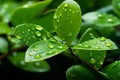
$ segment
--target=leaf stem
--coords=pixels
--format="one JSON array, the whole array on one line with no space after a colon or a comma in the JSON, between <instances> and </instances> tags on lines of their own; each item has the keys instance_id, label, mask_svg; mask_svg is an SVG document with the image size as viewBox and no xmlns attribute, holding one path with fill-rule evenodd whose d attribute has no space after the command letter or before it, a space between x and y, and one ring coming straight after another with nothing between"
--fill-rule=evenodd
<instances>
[{"instance_id":1,"label":"leaf stem","mask_svg":"<svg viewBox=\"0 0 120 80\"><path fill-rule=\"evenodd\" d=\"M77 59L79 63L83 64L83 66L84 66L94 73L97 77L98 79L96 80L107 80L107 78L105 77L96 69L94 67L83 60L74 53L73 52L70 46L69 45L69 50L71 55Z\"/></svg>"}]
</instances>

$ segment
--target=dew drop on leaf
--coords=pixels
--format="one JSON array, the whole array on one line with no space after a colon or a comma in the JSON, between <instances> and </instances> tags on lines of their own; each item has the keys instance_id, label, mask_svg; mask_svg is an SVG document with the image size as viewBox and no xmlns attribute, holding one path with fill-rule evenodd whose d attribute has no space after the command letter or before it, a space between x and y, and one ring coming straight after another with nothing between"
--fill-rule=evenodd
<instances>
[{"instance_id":1,"label":"dew drop on leaf","mask_svg":"<svg viewBox=\"0 0 120 80\"><path fill-rule=\"evenodd\" d=\"M104 64L103 63L103 61L100 61L100 65Z\"/></svg>"},{"instance_id":2,"label":"dew drop on leaf","mask_svg":"<svg viewBox=\"0 0 120 80\"><path fill-rule=\"evenodd\" d=\"M100 18L104 18L102 14L98 14L97 17Z\"/></svg>"},{"instance_id":3,"label":"dew drop on leaf","mask_svg":"<svg viewBox=\"0 0 120 80\"><path fill-rule=\"evenodd\" d=\"M57 15L53 15L55 16L52 18L57 19Z\"/></svg>"},{"instance_id":4,"label":"dew drop on leaf","mask_svg":"<svg viewBox=\"0 0 120 80\"><path fill-rule=\"evenodd\" d=\"M41 58L41 57L38 53L37 56L36 54L34 58L37 59Z\"/></svg>"},{"instance_id":5,"label":"dew drop on leaf","mask_svg":"<svg viewBox=\"0 0 120 80\"><path fill-rule=\"evenodd\" d=\"M35 62L35 66L39 67L41 65L40 62Z\"/></svg>"},{"instance_id":6,"label":"dew drop on leaf","mask_svg":"<svg viewBox=\"0 0 120 80\"><path fill-rule=\"evenodd\" d=\"M54 49L54 45L53 44L49 44L48 47L52 49L53 47Z\"/></svg>"},{"instance_id":7,"label":"dew drop on leaf","mask_svg":"<svg viewBox=\"0 0 120 80\"><path fill-rule=\"evenodd\" d=\"M90 61L90 63L94 64L96 61L94 58L91 58Z\"/></svg>"},{"instance_id":8,"label":"dew drop on leaf","mask_svg":"<svg viewBox=\"0 0 120 80\"><path fill-rule=\"evenodd\" d=\"M44 28L40 26L36 26L35 29L38 30L42 30Z\"/></svg>"},{"instance_id":9,"label":"dew drop on leaf","mask_svg":"<svg viewBox=\"0 0 120 80\"><path fill-rule=\"evenodd\" d=\"M33 54L31 53L29 53L29 56L33 56Z\"/></svg>"},{"instance_id":10,"label":"dew drop on leaf","mask_svg":"<svg viewBox=\"0 0 120 80\"><path fill-rule=\"evenodd\" d=\"M106 20L111 23L112 22L114 22L114 20L110 18Z\"/></svg>"},{"instance_id":11,"label":"dew drop on leaf","mask_svg":"<svg viewBox=\"0 0 120 80\"><path fill-rule=\"evenodd\" d=\"M108 42L105 44L107 47L111 47L113 45L109 42Z\"/></svg>"},{"instance_id":12,"label":"dew drop on leaf","mask_svg":"<svg viewBox=\"0 0 120 80\"><path fill-rule=\"evenodd\" d=\"M72 35L71 31L68 35L71 36L72 36Z\"/></svg>"},{"instance_id":13,"label":"dew drop on leaf","mask_svg":"<svg viewBox=\"0 0 120 80\"><path fill-rule=\"evenodd\" d=\"M19 39L21 39L21 36L19 35L15 36Z\"/></svg>"},{"instance_id":14,"label":"dew drop on leaf","mask_svg":"<svg viewBox=\"0 0 120 80\"><path fill-rule=\"evenodd\" d=\"M64 7L68 7L68 4L64 4Z\"/></svg>"},{"instance_id":15,"label":"dew drop on leaf","mask_svg":"<svg viewBox=\"0 0 120 80\"><path fill-rule=\"evenodd\" d=\"M41 36L41 33L38 31L36 31L36 35L39 36Z\"/></svg>"},{"instance_id":16,"label":"dew drop on leaf","mask_svg":"<svg viewBox=\"0 0 120 80\"><path fill-rule=\"evenodd\" d=\"M21 60L23 61L20 61L20 65L23 66L25 66L26 65L25 61Z\"/></svg>"},{"instance_id":17,"label":"dew drop on leaf","mask_svg":"<svg viewBox=\"0 0 120 80\"><path fill-rule=\"evenodd\" d=\"M36 48L34 48L34 51L38 51L38 49Z\"/></svg>"},{"instance_id":18,"label":"dew drop on leaf","mask_svg":"<svg viewBox=\"0 0 120 80\"><path fill-rule=\"evenodd\" d=\"M48 38L44 35L43 34L42 38L45 42L47 39Z\"/></svg>"},{"instance_id":19,"label":"dew drop on leaf","mask_svg":"<svg viewBox=\"0 0 120 80\"><path fill-rule=\"evenodd\" d=\"M101 37L100 40L101 41L105 41L107 39L105 37Z\"/></svg>"}]
</instances>

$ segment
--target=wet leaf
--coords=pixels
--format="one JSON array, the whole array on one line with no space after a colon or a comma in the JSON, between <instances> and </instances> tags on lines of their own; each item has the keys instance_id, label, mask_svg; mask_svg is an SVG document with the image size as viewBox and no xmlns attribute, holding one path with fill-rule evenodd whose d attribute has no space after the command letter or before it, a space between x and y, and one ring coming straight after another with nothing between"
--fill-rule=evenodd
<instances>
[{"instance_id":1,"label":"wet leaf","mask_svg":"<svg viewBox=\"0 0 120 80\"><path fill-rule=\"evenodd\" d=\"M101 12L93 11L94 12L89 12L85 14L82 16L83 20L92 24L95 24L96 26L107 27L112 27L120 24L120 19L115 16L112 14L105 13Z\"/></svg>"},{"instance_id":2,"label":"wet leaf","mask_svg":"<svg viewBox=\"0 0 120 80\"><path fill-rule=\"evenodd\" d=\"M96 80L96 78L92 72L86 68L81 65L73 65L75 66L71 66L70 69L69 67L66 73L67 80ZM88 76L90 77L87 77Z\"/></svg>"},{"instance_id":3,"label":"wet leaf","mask_svg":"<svg viewBox=\"0 0 120 80\"><path fill-rule=\"evenodd\" d=\"M91 40L86 41L76 45L76 46L73 47L73 49L77 49L86 50L113 50L118 49L117 45L112 41L111 40L104 37L98 37L100 38L95 38Z\"/></svg>"},{"instance_id":4,"label":"wet leaf","mask_svg":"<svg viewBox=\"0 0 120 80\"><path fill-rule=\"evenodd\" d=\"M106 56L106 51L101 51L97 50L99 51L91 50L76 50L76 52L75 52L78 56L79 57L85 61L89 64L95 67L96 69L100 69L104 62L104 60ZM98 33L95 29L89 28L88 28L81 37L79 43L81 43L88 40L91 40L95 38L99 37L99 31Z\"/></svg>"},{"instance_id":5,"label":"wet leaf","mask_svg":"<svg viewBox=\"0 0 120 80\"><path fill-rule=\"evenodd\" d=\"M67 49L67 46L63 44L55 42L48 40L44 41L40 41L33 44L27 49L25 57L25 61L28 62L39 61L44 60L48 58L52 57L59 54Z\"/></svg>"},{"instance_id":6,"label":"wet leaf","mask_svg":"<svg viewBox=\"0 0 120 80\"><path fill-rule=\"evenodd\" d=\"M116 61L112 63L107 66L106 67L102 69L102 73L103 72L109 76L109 80L119 80L120 78L120 61Z\"/></svg>"},{"instance_id":7,"label":"wet leaf","mask_svg":"<svg viewBox=\"0 0 120 80\"><path fill-rule=\"evenodd\" d=\"M44 0L46 1L42 1L34 3L31 1L30 1L26 4L22 6L21 6L15 10L15 11L12 15L12 19L11 20L14 25L17 25L23 23L31 23L36 17L37 16L42 14L40 13L44 12L42 11L46 9L45 8L50 4L52 0Z\"/></svg>"},{"instance_id":8,"label":"wet leaf","mask_svg":"<svg viewBox=\"0 0 120 80\"><path fill-rule=\"evenodd\" d=\"M19 39L27 45L29 45L29 46L34 43L41 40L45 40L46 42L46 40L51 38L52 39L51 35L45 30L42 26L34 24L29 24L25 23L27 24L21 24L16 26L15 30L15 34L18 39Z\"/></svg>"},{"instance_id":9,"label":"wet leaf","mask_svg":"<svg viewBox=\"0 0 120 80\"><path fill-rule=\"evenodd\" d=\"M82 23L81 18L81 10L79 4L72 0L66 0L62 2L57 9L55 13L53 19L54 17L53 21L54 27L58 35L61 39L69 44L76 38L78 34L81 27L81 21Z\"/></svg>"},{"instance_id":10,"label":"wet leaf","mask_svg":"<svg viewBox=\"0 0 120 80\"><path fill-rule=\"evenodd\" d=\"M34 72L46 72L50 70L50 68L49 64L45 61L29 62L30 63L25 62L24 57L25 57L25 53L24 52L20 52L18 53L13 53L13 55L9 55L8 58L12 64L20 69L27 71Z\"/></svg>"}]
</instances>

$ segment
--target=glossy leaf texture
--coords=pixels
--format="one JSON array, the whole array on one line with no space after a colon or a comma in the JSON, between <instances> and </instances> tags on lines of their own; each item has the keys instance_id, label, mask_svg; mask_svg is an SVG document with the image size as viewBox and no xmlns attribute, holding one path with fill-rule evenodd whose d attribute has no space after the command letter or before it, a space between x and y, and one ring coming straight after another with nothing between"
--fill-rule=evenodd
<instances>
[{"instance_id":1,"label":"glossy leaf texture","mask_svg":"<svg viewBox=\"0 0 120 80\"><path fill-rule=\"evenodd\" d=\"M8 52L8 41L2 37L0 37L0 53L7 54Z\"/></svg>"},{"instance_id":2,"label":"glossy leaf texture","mask_svg":"<svg viewBox=\"0 0 120 80\"><path fill-rule=\"evenodd\" d=\"M81 65L73 65L75 66L71 66L71 67L67 69L66 74L66 76L67 80L96 80L96 78L92 72L88 69Z\"/></svg>"},{"instance_id":3,"label":"glossy leaf texture","mask_svg":"<svg viewBox=\"0 0 120 80\"><path fill-rule=\"evenodd\" d=\"M76 46L73 47L73 49L77 49L86 50L113 50L118 49L117 45L112 41L111 40L104 37L98 37L100 38L95 38L91 40L86 41L76 45Z\"/></svg>"},{"instance_id":4,"label":"glossy leaf texture","mask_svg":"<svg viewBox=\"0 0 120 80\"><path fill-rule=\"evenodd\" d=\"M30 1L24 5L19 7L19 8L16 9L12 15L12 19L11 20L12 22L15 26L22 23L29 23L33 21L36 17L36 16L41 15L41 14L45 9L51 2L53 0L44 0L46 1L42 1L34 3L35 2Z\"/></svg>"},{"instance_id":5,"label":"glossy leaf texture","mask_svg":"<svg viewBox=\"0 0 120 80\"><path fill-rule=\"evenodd\" d=\"M34 24L30 24L24 23L26 24L21 24L16 26L15 30L15 34L18 39L19 39L27 45L29 46L34 43L41 40L46 40L51 38L52 40L51 34L50 36L49 32L46 31L42 26Z\"/></svg>"},{"instance_id":6,"label":"glossy leaf texture","mask_svg":"<svg viewBox=\"0 0 120 80\"><path fill-rule=\"evenodd\" d=\"M115 37L116 35L115 27L119 25L120 25L120 19L116 16L112 14L102 12L92 11L94 12L90 12L83 15L82 17L84 21L90 23L88 24L93 24L94 25L93 28L97 29L100 33L101 31L101 34L108 38L112 38L110 39L114 38L112 37L117 38Z\"/></svg>"},{"instance_id":7,"label":"glossy leaf texture","mask_svg":"<svg viewBox=\"0 0 120 80\"><path fill-rule=\"evenodd\" d=\"M104 60L106 56L106 51L101 51L97 50L99 51L93 50L76 50L75 52L77 56L78 54L78 58L79 57L89 64L90 64L96 68L96 69L100 69L104 62ZM91 40L95 38L99 37L100 34L98 34L100 33L95 30L96 29L88 28L81 37L79 43L81 43L87 40Z\"/></svg>"},{"instance_id":8,"label":"glossy leaf texture","mask_svg":"<svg viewBox=\"0 0 120 80\"><path fill-rule=\"evenodd\" d=\"M58 35L61 39L69 44L76 38L78 34L81 27L81 11L80 7L77 2L76 2L73 0L66 0L64 1L60 4L56 10L53 19L54 17L53 21L54 27Z\"/></svg>"},{"instance_id":9,"label":"glossy leaf texture","mask_svg":"<svg viewBox=\"0 0 120 80\"><path fill-rule=\"evenodd\" d=\"M11 27L10 29L9 25L4 22L0 22L0 34L9 34L11 31Z\"/></svg>"},{"instance_id":10,"label":"glossy leaf texture","mask_svg":"<svg viewBox=\"0 0 120 80\"><path fill-rule=\"evenodd\" d=\"M104 68L103 67L102 72L108 75L109 76L109 80L119 80L120 78L120 61L116 61L110 64Z\"/></svg>"},{"instance_id":11,"label":"glossy leaf texture","mask_svg":"<svg viewBox=\"0 0 120 80\"><path fill-rule=\"evenodd\" d=\"M0 13L3 17L3 21L7 23L9 23L11 19L11 16L14 10L18 7L18 3L15 1L4 1L6 2L3 1L1 2L0 3Z\"/></svg>"},{"instance_id":12,"label":"glossy leaf texture","mask_svg":"<svg viewBox=\"0 0 120 80\"><path fill-rule=\"evenodd\" d=\"M42 40L44 41L40 41L33 44L27 49L25 57L25 61L28 62L39 61L44 60L48 58L52 57L58 54L59 54L67 49L67 46L63 44L55 42L56 41L45 40L47 41Z\"/></svg>"},{"instance_id":13,"label":"glossy leaf texture","mask_svg":"<svg viewBox=\"0 0 120 80\"><path fill-rule=\"evenodd\" d=\"M43 26L43 28L47 30L49 32L51 32L49 33L56 31L54 30L53 21L53 17L55 10L49 10L46 12L42 14L44 15L42 15L38 18L37 18L31 23L37 24Z\"/></svg>"},{"instance_id":14,"label":"glossy leaf texture","mask_svg":"<svg viewBox=\"0 0 120 80\"><path fill-rule=\"evenodd\" d=\"M46 72L50 70L50 68L49 64L45 61L29 62L30 63L25 62L24 57L25 57L25 53L24 52L21 52L17 53L13 53L13 54L8 56L8 58L12 64L20 69L31 72Z\"/></svg>"},{"instance_id":15,"label":"glossy leaf texture","mask_svg":"<svg viewBox=\"0 0 120 80\"><path fill-rule=\"evenodd\" d=\"M106 27L118 25L120 24L120 19L118 18L116 18L118 17L112 14L105 13L101 12L93 11L94 12L89 12L83 15L82 18L83 20L92 24L95 24L97 26L101 26Z\"/></svg>"},{"instance_id":16,"label":"glossy leaf texture","mask_svg":"<svg viewBox=\"0 0 120 80\"><path fill-rule=\"evenodd\" d=\"M120 0L112 0L112 4L114 12L120 17Z\"/></svg>"}]
</instances>

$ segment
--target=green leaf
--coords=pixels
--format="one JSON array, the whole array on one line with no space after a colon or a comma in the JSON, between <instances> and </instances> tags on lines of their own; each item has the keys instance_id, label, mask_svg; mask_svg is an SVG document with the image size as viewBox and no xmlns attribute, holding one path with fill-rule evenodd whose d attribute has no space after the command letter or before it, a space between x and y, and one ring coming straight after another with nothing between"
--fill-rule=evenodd
<instances>
[{"instance_id":1,"label":"green leaf","mask_svg":"<svg viewBox=\"0 0 120 80\"><path fill-rule=\"evenodd\" d=\"M118 49L117 45L112 41L111 40L104 37L98 37L100 38L95 38L91 40L86 41L76 45L76 46L73 47L73 49L77 49L86 50L113 50Z\"/></svg>"},{"instance_id":2,"label":"green leaf","mask_svg":"<svg viewBox=\"0 0 120 80\"><path fill-rule=\"evenodd\" d=\"M11 32L11 30L9 26L9 25L4 22L0 22L0 34L9 34L7 33Z\"/></svg>"},{"instance_id":3,"label":"green leaf","mask_svg":"<svg viewBox=\"0 0 120 80\"><path fill-rule=\"evenodd\" d=\"M103 72L109 76L109 80L119 80L120 78L120 61L116 61L112 63L107 66L101 70Z\"/></svg>"},{"instance_id":4,"label":"green leaf","mask_svg":"<svg viewBox=\"0 0 120 80\"><path fill-rule=\"evenodd\" d=\"M71 66L70 69L69 67L66 73L67 80L96 80L96 78L92 72L88 69L84 67L81 65L73 65L75 66Z\"/></svg>"},{"instance_id":5,"label":"green leaf","mask_svg":"<svg viewBox=\"0 0 120 80\"><path fill-rule=\"evenodd\" d=\"M104 62L104 60L106 56L106 51L102 51L88 50L76 50L76 52L75 52L78 56L79 57L89 64L90 64L96 68L96 69L100 69ZM88 28L81 37L79 43L81 43L85 41L86 41L99 37L99 33L94 29L90 28Z\"/></svg>"},{"instance_id":6,"label":"green leaf","mask_svg":"<svg viewBox=\"0 0 120 80\"><path fill-rule=\"evenodd\" d=\"M26 4L22 6L21 6L15 10L15 11L12 15L12 19L11 20L14 25L17 25L23 23L31 23L39 14L40 16L43 11L43 9L44 11L46 7L50 4L52 0L46 0L44 1L37 2L35 3L29 2Z\"/></svg>"},{"instance_id":7,"label":"green leaf","mask_svg":"<svg viewBox=\"0 0 120 80\"><path fill-rule=\"evenodd\" d=\"M54 17L53 21L54 27L58 35L61 39L69 44L76 38L78 34L81 27L81 21L82 23L81 18L81 11L80 7L75 1L71 0L66 0L64 1L63 1L57 9L55 13L53 19Z\"/></svg>"},{"instance_id":8,"label":"green leaf","mask_svg":"<svg viewBox=\"0 0 120 80\"><path fill-rule=\"evenodd\" d=\"M49 32L53 32L54 31L53 22L53 17L55 10L50 10L46 12L37 19L32 22L32 23L37 24L43 26L43 28L47 30Z\"/></svg>"},{"instance_id":9,"label":"green leaf","mask_svg":"<svg viewBox=\"0 0 120 80\"><path fill-rule=\"evenodd\" d=\"M40 41L33 44L27 49L25 57L25 61L28 62L38 61L46 59L54 56L66 50L67 48L67 46L66 45L55 42L48 40L44 41Z\"/></svg>"},{"instance_id":10,"label":"green leaf","mask_svg":"<svg viewBox=\"0 0 120 80\"><path fill-rule=\"evenodd\" d=\"M3 21L7 23L10 21L11 17L11 16L13 12L18 6L17 2L13 1L6 1L4 2L0 2L0 13L3 17Z\"/></svg>"},{"instance_id":11,"label":"green leaf","mask_svg":"<svg viewBox=\"0 0 120 80\"><path fill-rule=\"evenodd\" d=\"M13 54L8 56L8 58L12 64L20 69L27 71L34 72L46 72L50 70L50 66L49 65L46 61L42 61L32 62L27 63L24 61L25 53L24 52L21 52L17 53L13 53Z\"/></svg>"},{"instance_id":12,"label":"green leaf","mask_svg":"<svg viewBox=\"0 0 120 80\"><path fill-rule=\"evenodd\" d=\"M2 53L7 54L8 50L8 41L5 39L1 37L0 38L0 53Z\"/></svg>"},{"instance_id":13,"label":"green leaf","mask_svg":"<svg viewBox=\"0 0 120 80\"><path fill-rule=\"evenodd\" d=\"M120 0L112 0L112 4L114 12L120 17Z\"/></svg>"},{"instance_id":14,"label":"green leaf","mask_svg":"<svg viewBox=\"0 0 120 80\"><path fill-rule=\"evenodd\" d=\"M51 35L42 27L39 25L34 24L30 24L24 23L26 24L21 24L16 26L15 30L15 34L18 39L19 39L27 45L29 45L29 46L34 43L41 40L46 40L51 38L52 39Z\"/></svg>"},{"instance_id":15,"label":"green leaf","mask_svg":"<svg viewBox=\"0 0 120 80\"><path fill-rule=\"evenodd\" d=\"M112 14L105 13L101 12L93 11L95 12L90 12L85 14L82 16L83 20L92 24L94 24L98 26L105 27L112 27L120 24L120 22L119 18L118 18Z\"/></svg>"}]
</instances>

